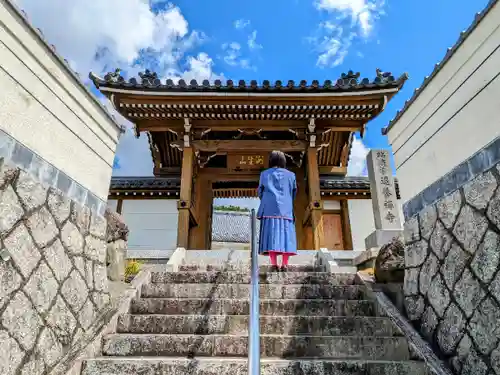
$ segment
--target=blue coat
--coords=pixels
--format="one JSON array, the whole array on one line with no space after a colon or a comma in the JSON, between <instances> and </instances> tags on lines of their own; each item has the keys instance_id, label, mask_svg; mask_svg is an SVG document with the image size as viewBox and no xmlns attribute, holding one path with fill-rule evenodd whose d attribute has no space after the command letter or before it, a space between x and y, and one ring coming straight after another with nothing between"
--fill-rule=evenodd
<instances>
[{"instance_id":1,"label":"blue coat","mask_svg":"<svg viewBox=\"0 0 500 375\"><path fill-rule=\"evenodd\" d=\"M296 178L294 173L286 169L280 168L269 168L261 173L258 191L258 195L261 201L257 214L258 218L281 218L290 220L294 220L293 203L297 191Z\"/></svg>"}]
</instances>

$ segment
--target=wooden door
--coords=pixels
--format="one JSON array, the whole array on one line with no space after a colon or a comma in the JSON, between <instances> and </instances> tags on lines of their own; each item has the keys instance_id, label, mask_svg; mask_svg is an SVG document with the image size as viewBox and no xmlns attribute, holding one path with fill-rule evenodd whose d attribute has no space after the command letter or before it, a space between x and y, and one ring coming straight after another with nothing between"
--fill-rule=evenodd
<instances>
[{"instance_id":1,"label":"wooden door","mask_svg":"<svg viewBox=\"0 0 500 375\"><path fill-rule=\"evenodd\" d=\"M321 247L326 248L330 250L344 250L342 228L342 222L340 213L324 213L323 218L324 236L323 243Z\"/></svg>"}]
</instances>

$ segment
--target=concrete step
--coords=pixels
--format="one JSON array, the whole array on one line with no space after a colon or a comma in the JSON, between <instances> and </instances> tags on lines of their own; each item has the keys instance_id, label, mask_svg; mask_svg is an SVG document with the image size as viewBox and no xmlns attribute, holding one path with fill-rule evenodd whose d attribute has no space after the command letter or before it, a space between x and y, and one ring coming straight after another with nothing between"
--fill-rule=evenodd
<instances>
[{"instance_id":1,"label":"concrete step","mask_svg":"<svg viewBox=\"0 0 500 375\"><path fill-rule=\"evenodd\" d=\"M261 357L340 359L339 358L390 360L410 360L410 355L406 338L402 337L360 336L301 336L279 335L260 335ZM156 334L113 334L104 338L103 349L103 354L107 356L185 356L192 357L221 356L248 357L248 336L232 335L178 335Z\"/></svg>"},{"instance_id":2,"label":"concrete step","mask_svg":"<svg viewBox=\"0 0 500 375\"><path fill-rule=\"evenodd\" d=\"M222 298L218 299L196 298L141 298L132 301L131 308L131 313L138 314L168 314L177 315L181 314L220 315L249 315L249 299L234 299ZM260 299L260 313L263 315L280 315L333 316L374 316L376 312L374 302L367 300L337 300L315 299Z\"/></svg>"},{"instance_id":3,"label":"concrete step","mask_svg":"<svg viewBox=\"0 0 500 375\"><path fill-rule=\"evenodd\" d=\"M199 265L195 264L185 264L179 266L179 271L195 271L202 272L207 271L226 272L230 271L246 273L250 273L250 268L249 264L243 264L211 265L203 264ZM288 272L323 272L322 268L312 265L304 265L290 264L288 267ZM260 265L259 268L260 272L271 272L273 268L269 265Z\"/></svg>"},{"instance_id":4,"label":"concrete step","mask_svg":"<svg viewBox=\"0 0 500 375\"><path fill-rule=\"evenodd\" d=\"M234 272L220 272L214 271L204 272L182 271L180 272L152 272L151 279L151 283L189 283L196 284L200 283L237 284L249 284L251 281L250 273ZM342 285L350 285L354 284L355 274L344 274L321 272L264 272L259 275L259 280L260 284L319 284Z\"/></svg>"},{"instance_id":5,"label":"concrete step","mask_svg":"<svg viewBox=\"0 0 500 375\"><path fill-rule=\"evenodd\" d=\"M400 331L388 318L376 317L345 317L323 316L260 316L260 334L269 334L300 335L320 336L324 335L331 336L355 335L362 336L392 336L401 335ZM200 334L204 335L217 334L248 335L249 315L138 315L124 314L119 316L117 329L119 333L178 334Z\"/></svg>"},{"instance_id":6,"label":"concrete step","mask_svg":"<svg viewBox=\"0 0 500 375\"><path fill-rule=\"evenodd\" d=\"M143 284L141 296L145 298L233 298L237 299L244 298L248 298L250 294L250 284L187 284ZM342 286L334 285L308 284L274 285L269 284L265 285L260 285L260 294L261 298L286 299L295 299L299 298L312 299L362 299L364 294L364 287L357 285Z\"/></svg>"},{"instance_id":7,"label":"concrete step","mask_svg":"<svg viewBox=\"0 0 500 375\"><path fill-rule=\"evenodd\" d=\"M104 357L84 361L82 375L174 375L248 375L247 358L198 358L194 359L178 358L140 358ZM261 359L261 375L382 375L386 374L397 375L431 375L424 362L408 361L377 361L355 360L297 360L275 359Z\"/></svg>"}]
</instances>

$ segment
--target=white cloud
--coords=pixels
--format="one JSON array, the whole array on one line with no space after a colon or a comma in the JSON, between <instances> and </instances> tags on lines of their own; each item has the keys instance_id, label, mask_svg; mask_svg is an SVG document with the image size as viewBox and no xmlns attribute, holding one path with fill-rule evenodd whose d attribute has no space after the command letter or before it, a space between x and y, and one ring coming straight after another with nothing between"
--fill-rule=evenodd
<instances>
[{"instance_id":1,"label":"white cloud","mask_svg":"<svg viewBox=\"0 0 500 375\"><path fill-rule=\"evenodd\" d=\"M242 58L241 45L236 42L224 43L221 47L225 54L223 58L225 63L231 66L236 66L240 67L244 69L250 69L255 70L255 67L252 66L249 59L245 58Z\"/></svg>"},{"instance_id":2,"label":"white cloud","mask_svg":"<svg viewBox=\"0 0 500 375\"><path fill-rule=\"evenodd\" d=\"M101 0L97 1L79 0L14 0L20 8L26 12L31 23L42 31L48 42L56 46L58 53L69 61L72 67L86 80L90 70L100 75L119 67L131 76L146 68L154 69L161 78L207 79L212 80L221 77L213 71L213 60L204 52L191 57L187 52L207 39L203 33L191 30L180 9L163 0ZM121 139L117 154L121 168L114 172L121 175L150 175L152 171L152 162L146 135L138 140L133 136L130 123L117 114L115 115L128 129ZM110 107L109 102L104 100L105 104Z\"/></svg>"},{"instance_id":3,"label":"white cloud","mask_svg":"<svg viewBox=\"0 0 500 375\"><path fill-rule=\"evenodd\" d=\"M249 35L248 40L248 46L250 50L258 49L262 49L263 47L262 45L257 43L256 41L257 37L257 31L255 30Z\"/></svg>"},{"instance_id":4,"label":"white cloud","mask_svg":"<svg viewBox=\"0 0 500 375\"><path fill-rule=\"evenodd\" d=\"M239 19L239 20L234 21L234 27L237 29L242 29L250 25L250 20L243 19Z\"/></svg>"},{"instance_id":5,"label":"white cloud","mask_svg":"<svg viewBox=\"0 0 500 375\"><path fill-rule=\"evenodd\" d=\"M245 69L256 70L256 67L252 65L249 57L243 57L242 43L234 41L229 43L223 43L221 47L224 52L224 56L221 57L227 65L234 67L239 67ZM263 46L257 42L257 30L253 30L250 34L245 34L247 37L246 44L248 48L248 52L253 53L263 48ZM235 21L234 22L234 27L239 30L242 30L251 25L250 20L240 19Z\"/></svg>"},{"instance_id":6,"label":"white cloud","mask_svg":"<svg viewBox=\"0 0 500 375\"><path fill-rule=\"evenodd\" d=\"M352 26L358 26L360 29L363 35L368 36L372 30L374 21L383 13L383 7L385 3L385 0L318 0L315 5L319 9L334 13L341 19L345 17L351 17L352 22Z\"/></svg>"},{"instance_id":7,"label":"white cloud","mask_svg":"<svg viewBox=\"0 0 500 375\"><path fill-rule=\"evenodd\" d=\"M316 0L315 7L321 11L326 11L330 19L321 23L318 29L318 36L309 39L314 44L319 55L317 61L317 65L321 67L333 67L341 64L348 54L354 40L359 37L365 39L369 37L372 33L375 21L384 13L383 8L385 4L385 0ZM351 22L346 22L349 18Z\"/></svg>"},{"instance_id":8,"label":"white cloud","mask_svg":"<svg viewBox=\"0 0 500 375\"><path fill-rule=\"evenodd\" d=\"M348 170L347 175L350 176L362 176L367 175L366 164L366 159L369 149L365 146L361 140L356 137L353 140L348 166Z\"/></svg>"}]
</instances>

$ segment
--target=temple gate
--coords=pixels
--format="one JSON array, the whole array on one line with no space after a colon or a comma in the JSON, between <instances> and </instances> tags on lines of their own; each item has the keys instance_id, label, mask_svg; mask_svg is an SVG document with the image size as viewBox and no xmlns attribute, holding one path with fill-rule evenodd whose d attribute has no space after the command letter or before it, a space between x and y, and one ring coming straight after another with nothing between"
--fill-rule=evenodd
<instances>
[{"instance_id":1,"label":"temple gate","mask_svg":"<svg viewBox=\"0 0 500 375\"><path fill-rule=\"evenodd\" d=\"M91 78L98 89L106 95L118 112L134 124L137 138L142 131L147 133L154 163L154 175L158 177L175 176L180 178L177 246L189 249L210 249L212 198L256 197L260 171L267 167L269 153L273 150L281 150L287 155L287 167L296 173L298 188L295 209L298 245L299 249L317 249L324 247L331 249L352 248L347 197L337 194L323 197L319 182L323 176L345 177L355 132L363 136L367 123L381 113L390 99L401 89L408 76L404 75L397 79L378 70L374 82L367 79L359 80L359 73L347 72L335 82L326 81L321 85L315 80L308 86L304 80L297 85L291 80L284 86L280 80L273 85L266 81L259 85L253 80L248 86L243 80L236 84L229 80L224 86L219 80L212 85L206 80L200 85L194 80L188 84L181 79L177 85L171 79L162 84L155 73L147 71L141 74L139 80L132 78L127 82L118 72L106 74L103 79L91 74ZM340 200L340 210L329 210L324 208L324 198Z\"/></svg>"}]
</instances>

